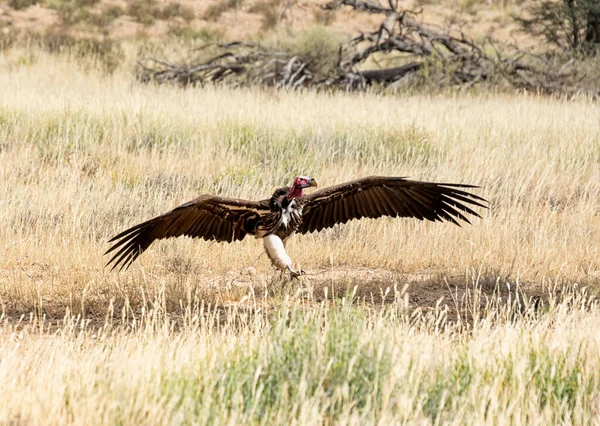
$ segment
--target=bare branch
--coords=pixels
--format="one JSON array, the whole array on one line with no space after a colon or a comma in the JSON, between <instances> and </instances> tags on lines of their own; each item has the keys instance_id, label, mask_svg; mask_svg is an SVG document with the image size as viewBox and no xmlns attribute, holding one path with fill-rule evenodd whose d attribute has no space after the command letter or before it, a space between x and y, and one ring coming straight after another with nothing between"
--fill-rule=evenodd
<instances>
[{"instance_id":1,"label":"bare branch","mask_svg":"<svg viewBox=\"0 0 600 426\"><path fill-rule=\"evenodd\" d=\"M345 90L362 90L373 85L388 85L395 88L400 80L408 84L431 84L439 86L460 85L466 88L482 82L503 82L515 87L546 93L562 93L569 88L565 81L575 81L576 77L571 62L555 65L542 56L530 55L512 47L510 55L501 51L489 40L480 45L463 33L425 24L418 20L418 12L400 9L397 0L387 0L386 7L375 0L333 0L321 6L327 10L336 10L343 6L366 13L382 15L382 21L375 30L362 32L339 46L335 74L322 75L312 72L310 59L283 51L268 49L261 46L240 41L223 44L210 43L195 50L204 54L204 58L192 61L190 65L177 64L153 58L140 59L138 77L142 81L154 81L160 83L172 81L182 85L216 83L224 83L235 86L262 85L290 89L309 87L318 89L335 87ZM359 70L365 63L390 63L383 61L387 57L394 57L395 66L386 65L381 69ZM494 51L493 57L486 53L485 43L489 43ZM205 52L209 49L215 50L214 56L206 58ZM427 70L427 79L421 72Z\"/></svg>"}]
</instances>

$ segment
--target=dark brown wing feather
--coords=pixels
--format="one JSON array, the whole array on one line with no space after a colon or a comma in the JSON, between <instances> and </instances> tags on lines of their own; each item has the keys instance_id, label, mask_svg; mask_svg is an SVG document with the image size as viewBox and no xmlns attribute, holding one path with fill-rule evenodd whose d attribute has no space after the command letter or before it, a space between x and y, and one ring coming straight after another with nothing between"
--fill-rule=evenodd
<instances>
[{"instance_id":1,"label":"dark brown wing feather","mask_svg":"<svg viewBox=\"0 0 600 426\"><path fill-rule=\"evenodd\" d=\"M120 266L120 269L128 268L131 263L156 240L184 235L195 238L199 237L204 239L230 242L243 239L247 233L253 233L260 222L262 215L269 212L268 200L255 202L207 195L203 195L178 207L173 210L130 228L112 238L109 242L116 242L113 246L109 248L105 254L117 251L106 265L113 263L113 269Z\"/></svg>"},{"instance_id":2,"label":"dark brown wing feather","mask_svg":"<svg viewBox=\"0 0 600 426\"><path fill-rule=\"evenodd\" d=\"M317 231L354 219L359 219L363 217L376 218L383 216L400 217L410 217L435 221L448 221L460 226L457 219L470 223L465 214L481 217L472 208L473 206L487 208L485 199L464 190L464 188L477 188L477 186L458 184L424 182L408 180L401 177L381 177L373 176L330 187L303 196L300 201L303 207L302 216L303 220L299 232L306 233Z\"/></svg>"}]
</instances>

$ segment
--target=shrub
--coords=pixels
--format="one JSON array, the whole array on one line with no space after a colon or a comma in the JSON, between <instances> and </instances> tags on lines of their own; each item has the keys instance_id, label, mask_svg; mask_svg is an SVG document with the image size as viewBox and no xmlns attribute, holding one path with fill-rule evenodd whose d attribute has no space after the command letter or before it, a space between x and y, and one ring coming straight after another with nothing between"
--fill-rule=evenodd
<instances>
[{"instance_id":1,"label":"shrub","mask_svg":"<svg viewBox=\"0 0 600 426\"><path fill-rule=\"evenodd\" d=\"M160 12L160 19L167 20L179 17L183 19L184 21L189 22L195 18L195 14L192 8L184 6L177 2L169 2Z\"/></svg>"},{"instance_id":2,"label":"shrub","mask_svg":"<svg viewBox=\"0 0 600 426\"><path fill-rule=\"evenodd\" d=\"M72 56L82 65L87 67L91 65L98 66L107 73L111 73L116 69L123 59L124 55L123 49L119 43L109 38L98 39L90 37L75 37L63 29L51 29L42 34L34 33L29 35L30 40L44 50L50 53L66 53Z\"/></svg>"},{"instance_id":3,"label":"shrub","mask_svg":"<svg viewBox=\"0 0 600 426\"><path fill-rule=\"evenodd\" d=\"M262 15L262 27L264 30L272 28L276 26L279 20L279 14L277 8L281 5L281 0L264 0L258 2L252 7L249 10L250 13L256 13Z\"/></svg>"},{"instance_id":4,"label":"shrub","mask_svg":"<svg viewBox=\"0 0 600 426\"><path fill-rule=\"evenodd\" d=\"M315 26L292 37L284 39L278 42L278 48L303 59L308 64L308 68L313 74L321 76L330 76L337 66L339 56L338 51L342 40L339 35L320 26Z\"/></svg>"},{"instance_id":5,"label":"shrub","mask_svg":"<svg viewBox=\"0 0 600 426\"><path fill-rule=\"evenodd\" d=\"M214 21L218 19L223 13L230 9L237 8L242 4L243 0L228 0L224 1L220 1L216 4L209 7L205 13L204 18L208 20Z\"/></svg>"},{"instance_id":6,"label":"shrub","mask_svg":"<svg viewBox=\"0 0 600 426\"><path fill-rule=\"evenodd\" d=\"M19 10L27 8L38 3L38 0L10 0L9 2L9 6L17 10Z\"/></svg>"},{"instance_id":7,"label":"shrub","mask_svg":"<svg viewBox=\"0 0 600 426\"><path fill-rule=\"evenodd\" d=\"M146 26L152 25L155 22L156 18L160 16L160 8L156 4L156 0L135 0L129 4L127 12L134 20Z\"/></svg>"},{"instance_id":8,"label":"shrub","mask_svg":"<svg viewBox=\"0 0 600 426\"><path fill-rule=\"evenodd\" d=\"M544 38L547 42L556 46L565 51L573 51L585 54L595 53L600 47L600 2L596 0L532 0L524 6L525 17L515 16L516 21L521 25L524 31L530 34Z\"/></svg>"}]
</instances>

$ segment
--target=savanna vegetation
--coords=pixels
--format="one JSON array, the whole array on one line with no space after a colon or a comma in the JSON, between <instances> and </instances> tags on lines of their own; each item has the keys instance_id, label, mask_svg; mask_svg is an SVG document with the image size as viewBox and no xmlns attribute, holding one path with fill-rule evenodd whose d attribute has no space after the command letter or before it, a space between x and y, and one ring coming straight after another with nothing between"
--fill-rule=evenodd
<instances>
[{"instance_id":1,"label":"savanna vegetation","mask_svg":"<svg viewBox=\"0 0 600 426\"><path fill-rule=\"evenodd\" d=\"M135 60L148 53L174 55L190 48L189 40L162 46L147 39L119 41L57 32L3 40L0 61L0 384L0 422L8 424L540 424L596 424L600 417L600 308L596 299L600 288L600 124L596 102L582 95L565 98L492 90L399 93L287 90L141 83L135 77ZM229 245L180 238L156 243L127 271L119 273L104 268L109 236L204 193L260 199L298 174L310 174L324 187L369 174L401 175L423 180L473 183L490 204L480 218L463 227L412 220L363 220L317 234L294 237L286 249L308 275L291 283L271 266L256 239ZM165 4L148 2L152 15L168 14ZM225 19L241 5L229 1L217 19ZM93 2L85 6L94 12L105 4Z\"/></svg>"}]
</instances>

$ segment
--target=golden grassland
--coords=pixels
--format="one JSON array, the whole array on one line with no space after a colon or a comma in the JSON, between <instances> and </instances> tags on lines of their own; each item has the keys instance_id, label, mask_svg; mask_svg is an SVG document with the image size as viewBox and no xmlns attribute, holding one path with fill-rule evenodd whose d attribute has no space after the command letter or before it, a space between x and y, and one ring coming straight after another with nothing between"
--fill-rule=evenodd
<instances>
[{"instance_id":1,"label":"golden grassland","mask_svg":"<svg viewBox=\"0 0 600 426\"><path fill-rule=\"evenodd\" d=\"M63 57L12 49L0 59L0 401L0 422L19 424L298 423L390 424L397 423L499 424L598 423L600 406L600 312L595 300L600 278L600 124L597 105L587 100L554 100L526 95L462 94L402 97L371 94L326 94L206 88L187 89L141 85L123 68L108 76ZM464 227L413 220L365 220L317 234L295 237L287 247L291 256L309 275L286 286L254 239L231 245L179 239L156 243L125 273L104 269L109 236L204 193L255 199L268 197L273 188L285 185L297 174L311 174L323 187L370 174L409 176L414 179L478 184L490 207Z\"/></svg>"}]
</instances>

